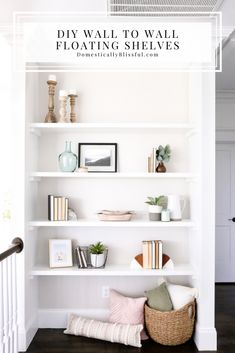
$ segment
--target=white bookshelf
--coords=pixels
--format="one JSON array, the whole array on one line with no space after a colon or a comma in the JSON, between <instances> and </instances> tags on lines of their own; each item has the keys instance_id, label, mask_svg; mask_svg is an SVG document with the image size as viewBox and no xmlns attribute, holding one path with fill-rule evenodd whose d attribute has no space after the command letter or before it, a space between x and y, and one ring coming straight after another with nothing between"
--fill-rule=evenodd
<instances>
[{"instance_id":1,"label":"white bookshelf","mask_svg":"<svg viewBox=\"0 0 235 353\"><path fill-rule=\"evenodd\" d=\"M163 269L159 270L141 269L132 269L127 265L106 265L105 268L99 269L79 269L78 267L58 268L51 269L47 266L36 266L32 269L31 274L33 276L95 276L193 276L194 274L193 268L187 264L182 264L174 267L174 269Z\"/></svg>"},{"instance_id":2,"label":"white bookshelf","mask_svg":"<svg viewBox=\"0 0 235 353\"><path fill-rule=\"evenodd\" d=\"M157 285L159 276L174 277L177 283L187 284L199 288L198 309L198 319L195 336L199 347L213 349L216 335L214 329L214 242L214 182L213 178L214 166L214 113L213 109L214 83L211 73L153 73L149 74L123 73L57 73L58 81L57 92L64 87L81 88L82 95L77 103L79 124L44 124L43 120L47 109L47 73L27 73L26 94L25 157L25 180L20 187L24 190L25 204L19 197L19 206L25 213L25 223L18 228L25 234L25 260L26 272L24 288L28 298L26 311L38 320L40 309L49 315L52 309L68 311L73 307L87 310L95 293L97 300L96 309L104 308L107 302L102 299L102 286L108 286L126 294L143 293ZM58 168L58 156L63 150L65 140L73 143L73 152L77 153L77 143L103 143L114 142L118 144L118 173L61 173ZM110 249L105 269L80 269L76 267L51 269L48 265L48 239L73 239L73 245L88 244L102 240ZM185 219L179 222L149 222L148 217L148 208L143 206L147 196L157 196L163 194L177 194L186 198ZM162 239L163 243L163 252L171 257L176 266L171 270L130 269L130 263L135 255L141 253L142 240ZM47 220L47 198L48 194L68 196L70 205L79 216L78 221L54 222ZM147 158L155 146L171 144L173 153L165 173L147 173ZM136 209L136 216L129 222L100 222L95 214L98 209ZM24 325L31 329L31 316ZM208 345L203 346L199 341L204 342L205 335ZM56 97L56 109L58 114L59 105ZM145 214L138 214L138 210L145 210ZM52 327L50 320L45 324ZM122 85L125 80L127 87Z\"/></svg>"},{"instance_id":3,"label":"white bookshelf","mask_svg":"<svg viewBox=\"0 0 235 353\"><path fill-rule=\"evenodd\" d=\"M76 133L94 131L98 133L104 130L114 131L119 130L156 130L168 132L181 133L183 132L188 133L193 133L198 131L193 124L185 123L178 123L180 124L172 123L159 123L151 122L141 123L137 122L129 123L119 123L115 122L111 123L105 123L99 122L101 123L30 123L30 132L39 136L46 133Z\"/></svg>"},{"instance_id":4,"label":"white bookshelf","mask_svg":"<svg viewBox=\"0 0 235 353\"><path fill-rule=\"evenodd\" d=\"M166 173L158 173L128 172L106 173L95 173L63 172L32 172L30 174L30 178L33 182L33 180L51 178L58 178L77 179L75 178L82 179L104 179L102 178L109 179L164 179L196 179L198 175L191 173L177 173L172 172Z\"/></svg>"},{"instance_id":5,"label":"white bookshelf","mask_svg":"<svg viewBox=\"0 0 235 353\"><path fill-rule=\"evenodd\" d=\"M141 220L121 221L106 221L92 220L88 220L82 219L84 220L72 221L56 221L38 220L29 222L30 227L68 227L68 228L72 227L83 228L81 227L106 228L140 228L138 227L145 228L188 228L195 227L195 223L189 220L176 221L166 222L160 222L162 221L157 222L145 220Z\"/></svg>"}]
</instances>

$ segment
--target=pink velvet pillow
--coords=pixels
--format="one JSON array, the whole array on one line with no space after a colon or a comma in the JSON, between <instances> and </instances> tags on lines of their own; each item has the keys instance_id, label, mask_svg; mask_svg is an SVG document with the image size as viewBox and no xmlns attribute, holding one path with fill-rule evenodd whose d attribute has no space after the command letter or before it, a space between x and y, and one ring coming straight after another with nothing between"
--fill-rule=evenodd
<instances>
[{"instance_id":1,"label":"pink velvet pillow","mask_svg":"<svg viewBox=\"0 0 235 353\"><path fill-rule=\"evenodd\" d=\"M110 292L110 314L109 321L113 323L128 324L134 324L132 325L140 324L144 325L144 305L147 298L146 297L134 298L124 296L116 291L111 289ZM143 329L140 336L142 340L148 339L148 337Z\"/></svg>"}]
</instances>

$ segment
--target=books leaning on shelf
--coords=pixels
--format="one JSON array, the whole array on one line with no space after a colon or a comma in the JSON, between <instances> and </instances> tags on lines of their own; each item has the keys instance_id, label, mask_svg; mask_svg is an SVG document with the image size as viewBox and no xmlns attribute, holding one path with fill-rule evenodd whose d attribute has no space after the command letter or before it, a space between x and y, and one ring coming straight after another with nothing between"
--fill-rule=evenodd
<instances>
[{"instance_id":1,"label":"books leaning on shelf","mask_svg":"<svg viewBox=\"0 0 235 353\"><path fill-rule=\"evenodd\" d=\"M78 268L87 268L88 266L87 251L86 251L82 249L79 246L75 248L75 255L77 259L77 262Z\"/></svg>"},{"instance_id":2,"label":"books leaning on shelf","mask_svg":"<svg viewBox=\"0 0 235 353\"><path fill-rule=\"evenodd\" d=\"M142 242L143 252L143 268L150 269L162 269L163 264L162 263L163 254L162 245L163 245L161 240L151 240L149 241L144 241Z\"/></svg>"},{"instance_id":3,"label":"books leaning on shelf","mask_svg":"<svg viewBox=\"0 0 235 353\"><path fill-rule=\"evenodd\" d=\"M156 154L157 148L153 148L151 155L148 158L148 172L151 173L155 173L156 171L156 165L157 167L156 163L157 165L156 160Z\"/></svg>"},{"instance_id":4,"label":"books leaning on shelf","mask_svg":"<svg viewBox=\"0 0 235 353\"><path fill-rule=\"evenodd\" d=\"M67 221L68 219L68 198L62 197L63 196L58 196L48 195L48 220L51 221Z\"/></svg>"}]
</instances>

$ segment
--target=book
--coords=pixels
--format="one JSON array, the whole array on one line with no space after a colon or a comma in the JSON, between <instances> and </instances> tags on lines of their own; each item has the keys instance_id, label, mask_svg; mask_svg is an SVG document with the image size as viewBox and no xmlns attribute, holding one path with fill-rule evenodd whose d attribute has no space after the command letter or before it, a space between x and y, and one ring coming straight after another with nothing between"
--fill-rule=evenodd
<instances>
[{"instance_id":1,"label":"book","mask_svg":"<svg viewBox=\"0 0 235 353\"><path fill-rule=\"evenodd\" d=\"M152 242L150 241L148 241L148 264L147 266L149 266L146 268L151 269L152 267Z\"/></svg>"},{"instance_id":2,"label":"book","mask_svg":"<svg viewBox=\"0 0 235 353\"><path fill-rule=\"evenodd\" d=\"M54 197L54 219L52 220L57 221L58 221L58 197Z\"/></svg>"},{"instance_id":3,"label":"book","mask_svg":"<svg viewBox=\"0 0 235 353\"><path fill-rule=\"evenodd\" d=\"M155 240L155 268L158 269L159 269L159 245L158 240Z\"/></svg>"},{"instance_id":4,"label":"book","mask_svg":"<svg viewBox=\"0 0 235 353\"><path fill-rule=\"evenodd\" d=\"M68 221L68 206L69 208L68 204L69 206L68 198L65 198L65 221Z\"/></svg>"},{"instance_id":5,"label":"book","mask_svg":"<svg viewBox=\"0 0 235 353\"><path fill-rule=\"evenodd\" d=\"M66 219L65 214L65 197L61 197L61 220L64 221L65 221L65 217Z\"/></svg>"},{"instance_id":6,"label":"book","mask_svg":"<svg viewBox=\"0 0 235 353\"><path fill-rule=\"evenodd\" d=\"M77 253L78 267L82 268L83 266L82 260L81 256L80 249L78 246L76 249Z\"/></svg>"},{"instance_id":7,"label":"book","mask_svg":"<svg viewBox=\"0 0 235 353\"><path fill-rule=\"evenodd\" d=\"M142 243L143 255L143 268L146 268L147 270L148 266L148 243L147 241L143 241Z\"/></svg>"},{"instance_id":8,"label":"book","mask_svg":"<svg viewBox=\"0 0 235 353\"><path fill-rule=\"evenodd\" d=\"M52 195L48 195L48 220L53 221L54 219L54 196Z\"/></svg>"},{"instance_id":9,"label":"book","mask_svg":"<svg viewBox=\"0 0 235 353\"><path fill-rule=\"evenodd\" d=\"M88 266L86 257L85 252L84 250L80 249L81 259L82 257L82 262L83 266L81 267L87 268Z\"/></svg>"},{"instance_id":10,"label":"book","mask_svg":"<svg viewBox=\"0 0 235 353\"><path fill-rule=\"evenodd\" d=\"M157 268L162 269L162 265L163 251L163 245L161 240L158 240L158 244L159 252L158 250L159 260L159 267Z\"/></svg>"},{"instance_id":11,"label":"book","mask_svg":"<svg viewBox=\"0 0 235 353\"><path fill-rule=\"evenodd\" d=\"M57 197L58 202L57 203L57 211L58 213L57 218L58 216L57 220L59 221L63 221L62 212L62 197Z\"/></svg>"},{"instance_id":12,"label":"book","mask_svg":"<svg viewBox=\"0 0 235 353\"><path fill-rule=\"evenodd\" d=\"M154 262L156 262L155 258L156 254L155 247L155 242L153 239L151 242L151 268L154 269L156 268L156 263Z\"/></svg>"}]
</instances>

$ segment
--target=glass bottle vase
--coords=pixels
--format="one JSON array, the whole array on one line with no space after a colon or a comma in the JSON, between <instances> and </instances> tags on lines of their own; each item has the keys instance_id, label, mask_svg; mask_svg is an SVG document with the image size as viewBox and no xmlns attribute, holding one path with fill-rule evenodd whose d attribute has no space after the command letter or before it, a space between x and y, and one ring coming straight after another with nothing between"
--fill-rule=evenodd
<instances>
[{"instance_id":1,"label":"glass bottle vase","mask_svg":"<svg viewBox=\"0 0 235 353\"><path fill-rule=\"evenodd\" d=\"M70 141L66 141L65 146L65 151L60 154L58 159L59 161L59 167L62 172L74 172L76 168L77 164L77 156L71 150L71 143Z\"/></svg>"}]
</instances>

